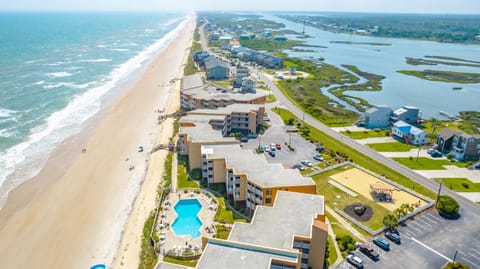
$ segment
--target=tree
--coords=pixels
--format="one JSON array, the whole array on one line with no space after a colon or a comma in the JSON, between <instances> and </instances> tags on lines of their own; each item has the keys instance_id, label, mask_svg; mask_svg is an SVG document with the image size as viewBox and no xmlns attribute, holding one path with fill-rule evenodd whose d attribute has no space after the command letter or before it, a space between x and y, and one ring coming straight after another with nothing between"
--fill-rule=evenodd
<instances>
[{"instance_id":1,"label":"tree","mask_svg":"<svg viewBox=\"0 0 480 269\"><path fill-rule=\"evenodd\" d=\"M394 210L394 213L398 219L400 219L405 216L412 212L413 212L414 208L411 204L404 203L398 208Z\"/></svg>"},{"instance_id":2,"label":"tree","mask_svg":"<svg viewBox=\"0 0 480 269\"><path fill-rule=\"evenodd\" d=\"M391 230L395 229L398 225L398 217L393 214L386 214L383 219L383 223L387 228Z\"/></svg>"},{"instance_id":3,"label":"tree","mask_svg":"<svg viewBox=\"0 0 480 269\"><path fill-rule=\"evenodd\" d=\"M458 215L459 209L460 207L457 201L451 197L446 195L442 195L438 197L437 208L444 216L449 217L457 217Z\"/></svg>"}]
</instances>

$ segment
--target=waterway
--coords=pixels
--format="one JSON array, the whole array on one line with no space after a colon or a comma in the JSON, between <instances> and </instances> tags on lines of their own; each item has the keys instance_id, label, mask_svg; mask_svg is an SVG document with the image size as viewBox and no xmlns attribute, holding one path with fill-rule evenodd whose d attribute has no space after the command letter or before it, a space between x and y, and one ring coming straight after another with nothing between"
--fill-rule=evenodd
<instances>
[{"instance_id":1,"label":"waterway","mask_svg":"<svg viewBox=\"0 0 480 269\"><path fill-rule=\"evenodd\" d=\"M438 65L434 66L414 66L406 64L405 57L421 58L428 55L458 57L462 59L480 61L480 45L451 44L426 41L365 36L330 32L307 26L304 31L313 38L300 39L311 45L325 46L328 48L306 48L316 52L288 52L289 56L305 58L316 58L323 57L326 63L334 65L338 67L342 64L356 65L363 71L381 75L386 77L383 81L383 90L379 92L346 92L346 94L362 98L374 105L387 105L394 109L407 105L419 107L422 112L422 117L429 118L434 117L443 118L438 111L444 111L454 114L468 110L480 111L480 84L468 84L450 83L429 81L397 73L396 70L421 70L425 69L480 73L480 68L473 67ZM267 19L284 23L287 29L302 32L303 24L292 22L270 14L262 14ZM392 44L390 46L360 45L335 43L329 41L367 42ZM453 90L452 87L462 87L462 90ZM290 39L296 36L289 36Z\"/></svg>"}]
</instances>

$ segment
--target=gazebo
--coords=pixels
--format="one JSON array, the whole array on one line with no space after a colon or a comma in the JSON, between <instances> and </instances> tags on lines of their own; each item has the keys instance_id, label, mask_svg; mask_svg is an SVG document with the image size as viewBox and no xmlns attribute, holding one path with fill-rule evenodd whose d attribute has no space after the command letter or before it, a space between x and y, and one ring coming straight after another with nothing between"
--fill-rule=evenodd
<instances>
[{"instance_id":1,"label":"gazebo","mask_svg":"<svg viewBox=\"0 0 480 269\"><path fill-rule=\"evenodd\" d=\"M382 183L380 182L370 183L370 192L373 193L373 196L380 201L382 201L391 202L392 200L393 191L397 190L396 188L388 184Z\"/></svg>"}]
</instances>

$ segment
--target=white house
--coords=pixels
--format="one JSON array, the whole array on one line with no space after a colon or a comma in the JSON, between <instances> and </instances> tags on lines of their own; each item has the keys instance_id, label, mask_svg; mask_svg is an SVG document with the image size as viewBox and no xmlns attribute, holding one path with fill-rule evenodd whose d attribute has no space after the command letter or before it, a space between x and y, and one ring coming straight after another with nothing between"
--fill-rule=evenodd
<instances>
[{"instance_id":1,"label":"white house","mask_svg":"<svg viewBox=\"0 0 480 269\"><path fill-rule=\"evenodd\" d=\"M398 121L393 124L392 130L392 134L402 139L408 144L418 145L422 145L427 143L427 133L422 130L405 122L401 121Z\"/></svg>"}]
</instances>

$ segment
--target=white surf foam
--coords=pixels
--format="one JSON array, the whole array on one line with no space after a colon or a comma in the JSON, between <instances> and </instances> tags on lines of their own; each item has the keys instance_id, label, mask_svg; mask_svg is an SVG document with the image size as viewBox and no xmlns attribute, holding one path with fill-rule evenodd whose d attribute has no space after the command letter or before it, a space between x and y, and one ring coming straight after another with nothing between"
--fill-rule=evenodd
<instances>
[{"instance_id":1,"label":"white surf foam","mask_svg":"<svg viewBox=\"0 0 480 269\"><path fill-rule=\"evenodd\" d=\"M99 62L109 62L113 60L111 59L102 58L98 59L94 59L80 60L80 62L92 62L90 63ZM81 56L80 54L79 56Z\"/></svg>"},{"instance_id":2,"label":"white surf foam","mask_svg":"<svg viewBox=\"0 0 480 269\"><path fill-rule=\"evenodd\" d=\"M129 49L121 48L113 48L108 50L113 51L124 52L129 51Z\"/></svg>"},{"instance_id":3,"label":"white surf foam","mask_svg":"<svg viewBox=\"0 0 480 269\"><path fill-rule=\"evenodd\" d=\"M47 73L47 77L48 76L52 78L59 78L72 76L74 74L67 72L63 71L61 72L57 72Z\"/></svg>"},{"instance_id":4,"label":"white surf foam","mask_svg":"<svg viewBox=\"0 0 480 269\"><path fill-rule=\"evenodd\" d=\"M8 109L0 107L0 118L6 118L11 116L15 114L16 113L18 113L18 111Z\"/></svg>"}]
</instances>

